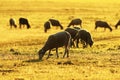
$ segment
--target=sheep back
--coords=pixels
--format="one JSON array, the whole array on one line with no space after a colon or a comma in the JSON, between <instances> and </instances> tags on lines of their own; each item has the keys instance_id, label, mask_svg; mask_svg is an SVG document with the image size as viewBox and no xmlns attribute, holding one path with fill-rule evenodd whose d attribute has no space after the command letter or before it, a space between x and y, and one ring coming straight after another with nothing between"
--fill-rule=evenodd
<instances>
[{"instance_id":1,"label":"sheep back","mask_svg":"<svg viewBox=\"0 0 120 80\"><path fill-rule=\"evenodd\" d=\"M73 25L80 25L81 27L82 21L82 20L78 18L77 19L73 19L69 24L67 27L70 27L71 25L75 26Z\"/></svg>"},{"instance_id":2,"label":"sheep back","mask_svg":"<svg viewBox=\"0 0 120 80\"><path fill-rule=\"evenodd\" d=\"M65 46L63 45L68 45L68 42L70 38L70 34L68 32L64 31L62 32L60 32L53 35L50 35L44 47L47 49L45 50L47 50L60 47Z\"/></svg>"}]
</instances>

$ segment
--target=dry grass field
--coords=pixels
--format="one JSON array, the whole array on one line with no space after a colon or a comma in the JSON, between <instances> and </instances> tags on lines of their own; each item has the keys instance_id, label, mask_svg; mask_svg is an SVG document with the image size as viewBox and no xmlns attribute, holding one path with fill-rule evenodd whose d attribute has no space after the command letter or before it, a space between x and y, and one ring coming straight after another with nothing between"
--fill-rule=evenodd
<instances>
[{"instance_id":1,"label":"dry grass field","mask_svg":"<svg viewBox=\"0 0 120 80\"><path fill-rule=\"evenodd\" d=\"M116 0L61 0L9 0L0 0L0 80L120 80L120 28L116 29L114 27L120 18L120 1ZM37 52L42 48L47 39L50 34L53 34L62 31L58 28L57 30L54 26L46 33L44 33L44 28L43 26L45 21L46 21L50 18L58 19L64 27L64 30L71 20L75 18L79 18L83 21L82 25L84 29L88 30L91 34L94 42L93 47L84 49L82 47L78 48L70 48L70 57L68 58L62 58L63 54L63 48L59 48L59 50L60 58L58 59L57 60L55 52L53 49L52 54L53 54L47 61L46 58L48 51L44 57L43 56L43 61L39 61ZM31 29L25 29L27 28L19 29L20 28L14 29L10 29L9 22L9 20L11 17L15 19L17 26L18 24L18 20L20 17L24 17L28 19L30 23L31 27ZM95 25L95 21L99 20L103 20L108 22L113 29L111 33L107 28L105 32L103 28L98 28L96 32L94 29Z\"/></svg>"}]
</instances>

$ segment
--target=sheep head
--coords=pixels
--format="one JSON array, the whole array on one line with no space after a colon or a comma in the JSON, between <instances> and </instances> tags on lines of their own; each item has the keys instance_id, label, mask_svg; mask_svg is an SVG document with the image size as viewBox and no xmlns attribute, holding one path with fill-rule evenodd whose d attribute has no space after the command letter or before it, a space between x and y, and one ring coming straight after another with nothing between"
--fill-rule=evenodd
<instances>
[{"instance_id":1,"label":"sheep head","mask_svg":"<svg viewBox=\"0 0 120 80\"><path fill-rule=\"evenodd\" d=\"M38 53L39 57L39 60L43 60L42 59L45 53L45 50L41 49L41 51L40 49Z\"/></svg>"},{"instance_id":2,"label":"sheep head","mask_svg":"<svg viewBox=\"0 0 120 80\"><path fill-rule=\"evenodd\" d=\"M92 40L89 44L91 48L94 42Z\"/></svg>"}]
</instances>

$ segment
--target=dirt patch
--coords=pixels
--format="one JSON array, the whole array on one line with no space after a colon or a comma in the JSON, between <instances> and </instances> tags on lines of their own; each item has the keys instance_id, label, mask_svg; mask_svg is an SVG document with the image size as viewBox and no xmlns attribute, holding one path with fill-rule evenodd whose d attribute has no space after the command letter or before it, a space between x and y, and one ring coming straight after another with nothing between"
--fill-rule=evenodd
<instances>
[{"instance_id":1,"label":"dirt patch","mask_svg":"<svg viewBox=\"0 0 120 80\"><path fill-rule=\"evenodd\" d=\"M67 61L63 62L57 62L57 65L73 65L75 64L71 61Z\"/></svg>"}]
</instances>

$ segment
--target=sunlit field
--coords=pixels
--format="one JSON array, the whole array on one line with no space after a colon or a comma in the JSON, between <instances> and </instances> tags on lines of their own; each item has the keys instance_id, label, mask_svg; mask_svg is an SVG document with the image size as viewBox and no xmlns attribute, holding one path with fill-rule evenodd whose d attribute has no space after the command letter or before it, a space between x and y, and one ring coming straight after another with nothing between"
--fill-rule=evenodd
<instances>
[{"instance_id":1,"label":"sunlit field","mask_svg":"<svg viewBox=\"0 0 120 80\"><path fill-rule=\"evenodd\" d=\"M0 80L120 80L120 25L117 30L116 28L115 30L115 25L120 19L120 1L116 0L108 0L110 1L104 0L25 0L0 0ZM91 33L94 43L92 47L90 47L83 49L81 44L79 44L80 48L70 48L70 53L69 58L62 58L64 52L64 48L63 47L59 48L59 53L60 57L57 59L56 57L55 50L51 51L53 55L47 60L46 59L48 52L47 52L42 61L38 61L38 53L37 53L44 45L49 35L62 31L65 29L72 19L76 19L74 18L80 18L82 21L82 28L85 29ZM49 19L51 18L56 19L60 21L64 28L63 30L60 30L60 28L53 27L46 33L44 33L44 23ZM113 30L111 33L107 28L105 32L103 28L97 28L97 30L94 30L95 26L95 21L99 20L102 20L108 22ZM22 17L27 18L31 26L30 30L25 28L27 27L25 27L21 29L19 27L19 23L18 21L20 17ZM17 26L16 30L15 28L10 29L9 21L10 17L14 19L17 25Z\"/></svg>"}]
</instances>

